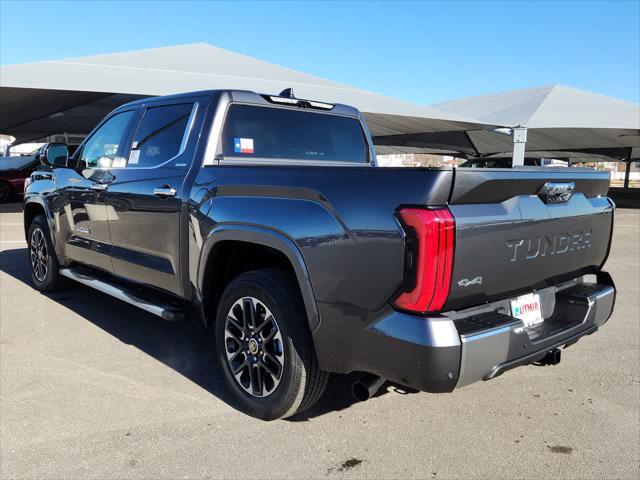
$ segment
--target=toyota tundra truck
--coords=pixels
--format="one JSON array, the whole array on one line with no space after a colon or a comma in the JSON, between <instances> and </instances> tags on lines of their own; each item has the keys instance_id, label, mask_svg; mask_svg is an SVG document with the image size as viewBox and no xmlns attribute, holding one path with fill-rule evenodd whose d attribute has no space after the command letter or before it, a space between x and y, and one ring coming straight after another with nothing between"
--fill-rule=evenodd
<instances>
[{"instance_id":1,"label":"toyota tundra truck","mask_svg":"<svg viewBox=\"0 0 640 480\"><path fill-rule=\"evenodd\" d=\"M449 392L470 383L494 378L519 365L557 365L561 350L601 327L612 314L616 292L612 278L602 269L609 253L615 205L607 196L609 175L585 168L377 168L375 148L361 112L349 106L295 98L291 91L276 95L216 90L145 99L121 106L106 117L70 157L65 144L49 144L42 157L53 168L33 173L24 197L24 226L34 288L46 293L75 280L169 321L197 320L209 328L217 359L233 402L246 413L267 420L292 416L312 406L321 396L331 373L360 372L352 391L361 399L371 396L385 380L425 392Z\"/></svg>"}]
</instances>

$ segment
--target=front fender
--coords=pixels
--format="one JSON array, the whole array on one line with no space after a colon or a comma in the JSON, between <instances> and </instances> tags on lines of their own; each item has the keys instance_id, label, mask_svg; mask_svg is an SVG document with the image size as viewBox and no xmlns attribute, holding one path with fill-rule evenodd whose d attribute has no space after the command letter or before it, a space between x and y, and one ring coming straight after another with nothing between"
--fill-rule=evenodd
<instances>
[{"instance_id":1,"label":"front fender","mask_svg":"<svg viewBox=\"0 0 640 480\"><path fill-rule=\"evenodd\" d=\"M28 191L24 193L23 208L23 212L27 210L29 204L35 204L42 208L45 214L51 234L51 240L57 251L56 242L57 238L56 231L57 231L54 217L52 214L47 202L40 193L28 192ZM28 223L27 216L23 215L25 238L27 237L30 226Z\"/></svg>"},{"instance_id":2,"label":"front fender","mask_svg":"<svg viewBox=\"0 0 640 480\"><path fill-rule=\"evenodd\" d=\"M197 284L198 291L202 297L206 264L210 254L218 243L225 240L240 241L262 245L278 250L288 258L294 270L301 292L310 328L312 332L319 326L320 322L316 301L309 273L303 257L296 244L286 236L276 231L261 227L242 225L225 224L214 227L208 234L202 248L198 265Z\"/></svg>"}]
</instances>

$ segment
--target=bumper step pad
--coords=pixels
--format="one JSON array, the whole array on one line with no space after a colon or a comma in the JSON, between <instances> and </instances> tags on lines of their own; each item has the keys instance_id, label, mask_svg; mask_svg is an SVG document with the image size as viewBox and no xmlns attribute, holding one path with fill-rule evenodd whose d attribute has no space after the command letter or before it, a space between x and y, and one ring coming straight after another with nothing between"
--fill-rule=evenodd
<instances>
[{"instance_id":1,"label":"bumper step pad","mask_svg":"<svg viewBox=\"0 0 640 480\"><path fill-rule=\"evenodd\" d=\"M489 380L516 366L527 364L540 360L551 350L572 344L582 337L594 332L607 321L611 314L615 300L615 288L609 276L604 276L598 280L608 283L581 283L556 291L553 312L544 322L526 330L522 321L503 313L491 312L459 319L455 321L460 337L462 346L460 372L456 388L481 380Z\"/></svg>"}]
</instances>

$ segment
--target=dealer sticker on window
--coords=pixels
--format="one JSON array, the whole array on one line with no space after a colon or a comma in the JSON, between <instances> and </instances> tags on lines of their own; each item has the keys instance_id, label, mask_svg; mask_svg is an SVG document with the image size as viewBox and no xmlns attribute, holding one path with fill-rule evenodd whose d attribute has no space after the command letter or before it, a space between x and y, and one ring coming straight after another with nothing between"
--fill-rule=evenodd
<instances>
[{"instance_id":1,"label":"dealer sticker on window","mask_svg":"<svg viewBox=\"0 0 640 480\"><path fill-rule=\"evenodd\" d=\"M531 327L544 321L542 315L540 299L540 295L531 293L515 298L510 301L511 304L512 316L523 321L525 328Z\"/></svg>"},{"instance_id":2,"label":"dealer sticker on window","mask_svg":"<svg viewBox=\"0 0 640 480\"><path fill-rule=\"evenodd\" d=\"M252 154L254 153L254 145L253 138L246 138L234 137L234 149L235 153Z\"/></svg>"}]
</instances>

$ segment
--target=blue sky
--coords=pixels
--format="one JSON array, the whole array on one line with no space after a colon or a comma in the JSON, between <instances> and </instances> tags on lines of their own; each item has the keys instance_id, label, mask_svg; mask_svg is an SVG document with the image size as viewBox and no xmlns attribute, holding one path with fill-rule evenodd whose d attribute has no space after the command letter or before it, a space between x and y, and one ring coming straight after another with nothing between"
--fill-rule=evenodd
<instances>
[{"instance_id":1,"label":"blue sky","mask_svg":"<svg viewBox=\"0 0 640 480\"><path fill-rule=\"evenodd\" d=\"M204 42L306 72L418 103L427 104L453 98L505 90L561 83L633 101L640 102L640 1L494 2L475 1L439 2L234 2L69 2L53 1L39 2L0 0L0 63L4 65L197 42Z\"/></svg>"}]
</instances>

